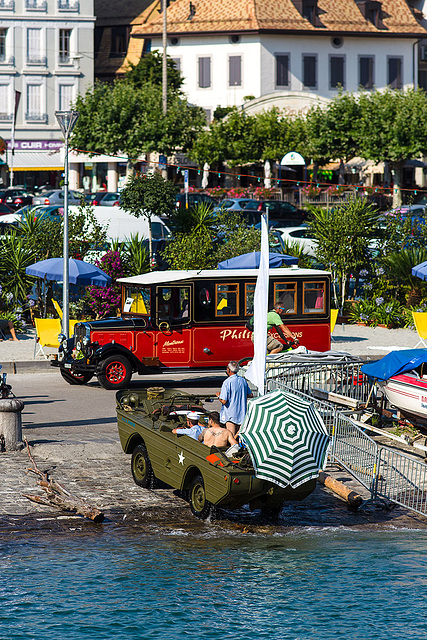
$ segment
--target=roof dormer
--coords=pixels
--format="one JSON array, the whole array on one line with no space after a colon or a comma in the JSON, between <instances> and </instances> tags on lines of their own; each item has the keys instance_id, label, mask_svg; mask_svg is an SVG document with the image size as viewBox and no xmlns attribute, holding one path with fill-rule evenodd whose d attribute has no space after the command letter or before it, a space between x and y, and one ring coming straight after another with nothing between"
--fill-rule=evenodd
<instances>
[{"instance_id":1,"label":"roof dormer","mask_svg":"<svg viewBox=\"0 0 427 640\"><path fill-rule=\"evenodd\" d=\"M292 0L292 2L302 17L309 21L313 26L318 27L322 27L324 26L320 20L319 16L320 12L317 0Z\"/></svg>"},{"instance_id":2,"label":"roof dormer","mask_svg":"<svg viewBox=\"0 0 427 640\"><path fill-rule=\"evenodd\" d=\"M374 0L356 0L356 3L365 19L370 22L378 29L387 29L382 20L383 18L382 4L380 1Z\"/></svg>"}]
</instances>

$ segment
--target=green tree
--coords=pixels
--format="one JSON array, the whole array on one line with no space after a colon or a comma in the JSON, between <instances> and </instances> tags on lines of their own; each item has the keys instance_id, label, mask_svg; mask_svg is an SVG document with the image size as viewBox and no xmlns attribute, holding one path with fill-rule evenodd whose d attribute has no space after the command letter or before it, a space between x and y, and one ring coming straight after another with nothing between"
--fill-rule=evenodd
<instances>
[{"instance_id":1,"label":"green tree","mask_svg":"<svg viewBox=\"0 0 427 640\"><path fill-rule=\"evenodd\" d=\"M171 182L162 178L157 172L140 176L131 176L121 194L121 207L126 211L136 217L146 216L149 227L149 253L150 265L152 261L152 240L151 219L153 215L162 216L167 216L174 210L177 187Z\"/></svg>"},{"instance_id":2,"label":"green tree","mask_svg":"<svg viewBox=\"0 0 427 640\"><path fill-rule=\"evenodd\" d=\"M309 223L309 227L318 243L317 258L333 273L334 297L337 308L342 309L348 290L350 274L355 273L368 261L368 246L378 219L379 214L375 207L360 198L355 198L349 202L334 209L311 208L312 219Z\"/></svg>"},{"instance_id":3,"label":"green tree","mask_svg":"<svg viewBox=\"0 0 427 640\"><path fill-rule=\"evenodd\" d=\"M83 96L78 96L75 107L81 113L71 139L71 144L76 148L91 153L107 153L134 159L142 153L160 151L170 156L177 148L184 151L191 147L198 134L206 124L206 116L202 109L190 104L177 92L169 96L167 114L163 115L161 87L147 83L139 86L130 81L120 79L111 84L98 82Z\"/></svg>"},{"instance_id":4,"label":"green tree","mask_svg":"<svg viewBox=\"0 0 427 640\"><path fill-rule=\"evenodd\" d=\"M306 156L311 157L315 165L315 170L313 174L313 181L317 180L316 170L318 166L332 159L341 159L341 166L343 170L343 162L358 154L359 145L357 133L360 111L357 99L353 94L340 92L335 98L326 105L312 107L306 116L305 147Z\"/></svg>"},{"instance_id":5,"label":"green tree","mask_svg":"<svg viewBox=\"0 0 427 640\"><path fill-rule=\"evenodd\" d=\"M125 80L138 88L147 84L162 87L162 79L163 67L162 54L158 51L153 51L142 56L136 65L130 64L130 67L125 76ZM167 82L168 94L181 94L181 88L183 79L173 60L167 55Z\"/></svg>"},{"instance_id":6,"label":"green tree","mask_svg":"<svg viewBox=\"0 0 427 640\"><path fill-rule=\"evenodd\" d=\"M398 207L401 203L401 191L403 168L405 163L408 159L425 155L427 151L427 94L422 90L409 89L400 91L387 90L362 93L359 99L360 116L357 126L357 134L360 151L360 155L367 159L389 163L393 174L393 205Z\"/></svg>"},{"instance_id":7,"label":"green tree","mask_svg":"<svg viewBox=\"0 0 427 640\"><path fill-rule=\"evenodd\" d=\"M3 236L0 245L0 281L4 292L12 295L13 300L22 305L27 304L27 294L35 282L34 278L26 274L26 267L36 262L34 252L27 244L24 237L14 230L9 234Z\"/></svg>"},{"instance_id":8,"label":"green tree","mask_svg":"<svg viewBox=\"0 0 427 640\"><path fill-rule=\"evenodd\" d=\"M412 274L412 267L427 261L427 249L423 247L405 248L384 257L382 262L386 267L388 271L388 278L395 283L397 287L405 286L408 290L407 301L407 307L413 306L419 303L422 297L422 293L426 291L426 284L420 279Z\"/></svg>"}]
</instances>

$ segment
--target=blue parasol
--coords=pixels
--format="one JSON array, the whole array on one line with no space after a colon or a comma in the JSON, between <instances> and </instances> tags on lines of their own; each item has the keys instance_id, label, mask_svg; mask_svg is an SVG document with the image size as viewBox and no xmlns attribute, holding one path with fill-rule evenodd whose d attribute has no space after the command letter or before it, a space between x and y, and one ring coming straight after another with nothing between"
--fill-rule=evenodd
<instances>
[{"instance_id":1,"label":"blue parasol","mask_svg":"<svg viewBox=\"0 0 427 640\"><path fill-rule=\"evenodd\" d=\"M419 264L413 267L411 271L414 276L418 277L423 280L427 280L427 261L424 262Z\"/></svg>"},{"instance_id":2,"label":"blue parasol","mask_svg":"<svg viewBox=\"0 0 427 640\"><path fill-rule=\"evenodd\" d=\"M218 264L218 269L244 269L259 268L261 252L251 252L223 261ZM298 258L279 253L275 253L269 252L269 268L277 268L286 265L298 265Z\"/></svg>"},{"instance_id":3,"label":"blue parasol","mask_svg":"<svg viewBox=\"0 0 427 640\"><path fill-rule=\"evenodd\" d=\"M85 285L107 286L113 279L98 267L80 260L69 258L69 280L70 284ZM27 267L25 272L29 275L53 281L62 282L63 278L63 258L52 258L35 263Z\"/></svg>"}]
</instances>

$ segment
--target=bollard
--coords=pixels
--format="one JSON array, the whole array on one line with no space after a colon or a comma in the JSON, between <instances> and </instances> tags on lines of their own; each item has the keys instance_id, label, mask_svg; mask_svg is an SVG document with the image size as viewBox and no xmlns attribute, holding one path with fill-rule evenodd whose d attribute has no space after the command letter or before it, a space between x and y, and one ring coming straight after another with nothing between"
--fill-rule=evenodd
<instances>
[{"instance_id":1,"label":"bollard","mask_svg":"<svg viewBox=\"0 0 427 640\"><path fill-rule=\"evenodd\" d=\"M22 440L22 422L21 413L24 407L24 403L21 400L14 398L8 399L0 399L0 439L4 444L4 448L6 451L19 450L24 446Z\"/></svg>"}]
</instances>

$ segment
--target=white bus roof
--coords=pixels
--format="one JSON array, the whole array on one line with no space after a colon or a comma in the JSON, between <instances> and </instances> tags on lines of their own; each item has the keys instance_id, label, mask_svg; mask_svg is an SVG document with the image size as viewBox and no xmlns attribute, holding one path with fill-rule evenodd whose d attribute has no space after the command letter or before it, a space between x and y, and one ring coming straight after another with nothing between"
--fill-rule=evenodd
<instances>
[{"instance_id":1,"label":"white bus roof","mask_svg":"<svg viewBox=\"0 0 427 640\"><path fill-rule=\"evenodd\" d=\"M118 279L118 282L129 285L141 285L168 284L175 282L197 279L226 279L246 278L250 277L255 278L258 276L259 269L231 269L229 270L181 270L155 271L131 277ZM274 268L269 270L270 277L287 277L296 275L301 276L323 276L331 274L327 271L311 269L303 269L296 266L281 268Z\"/></svg>"}]
</instances>

